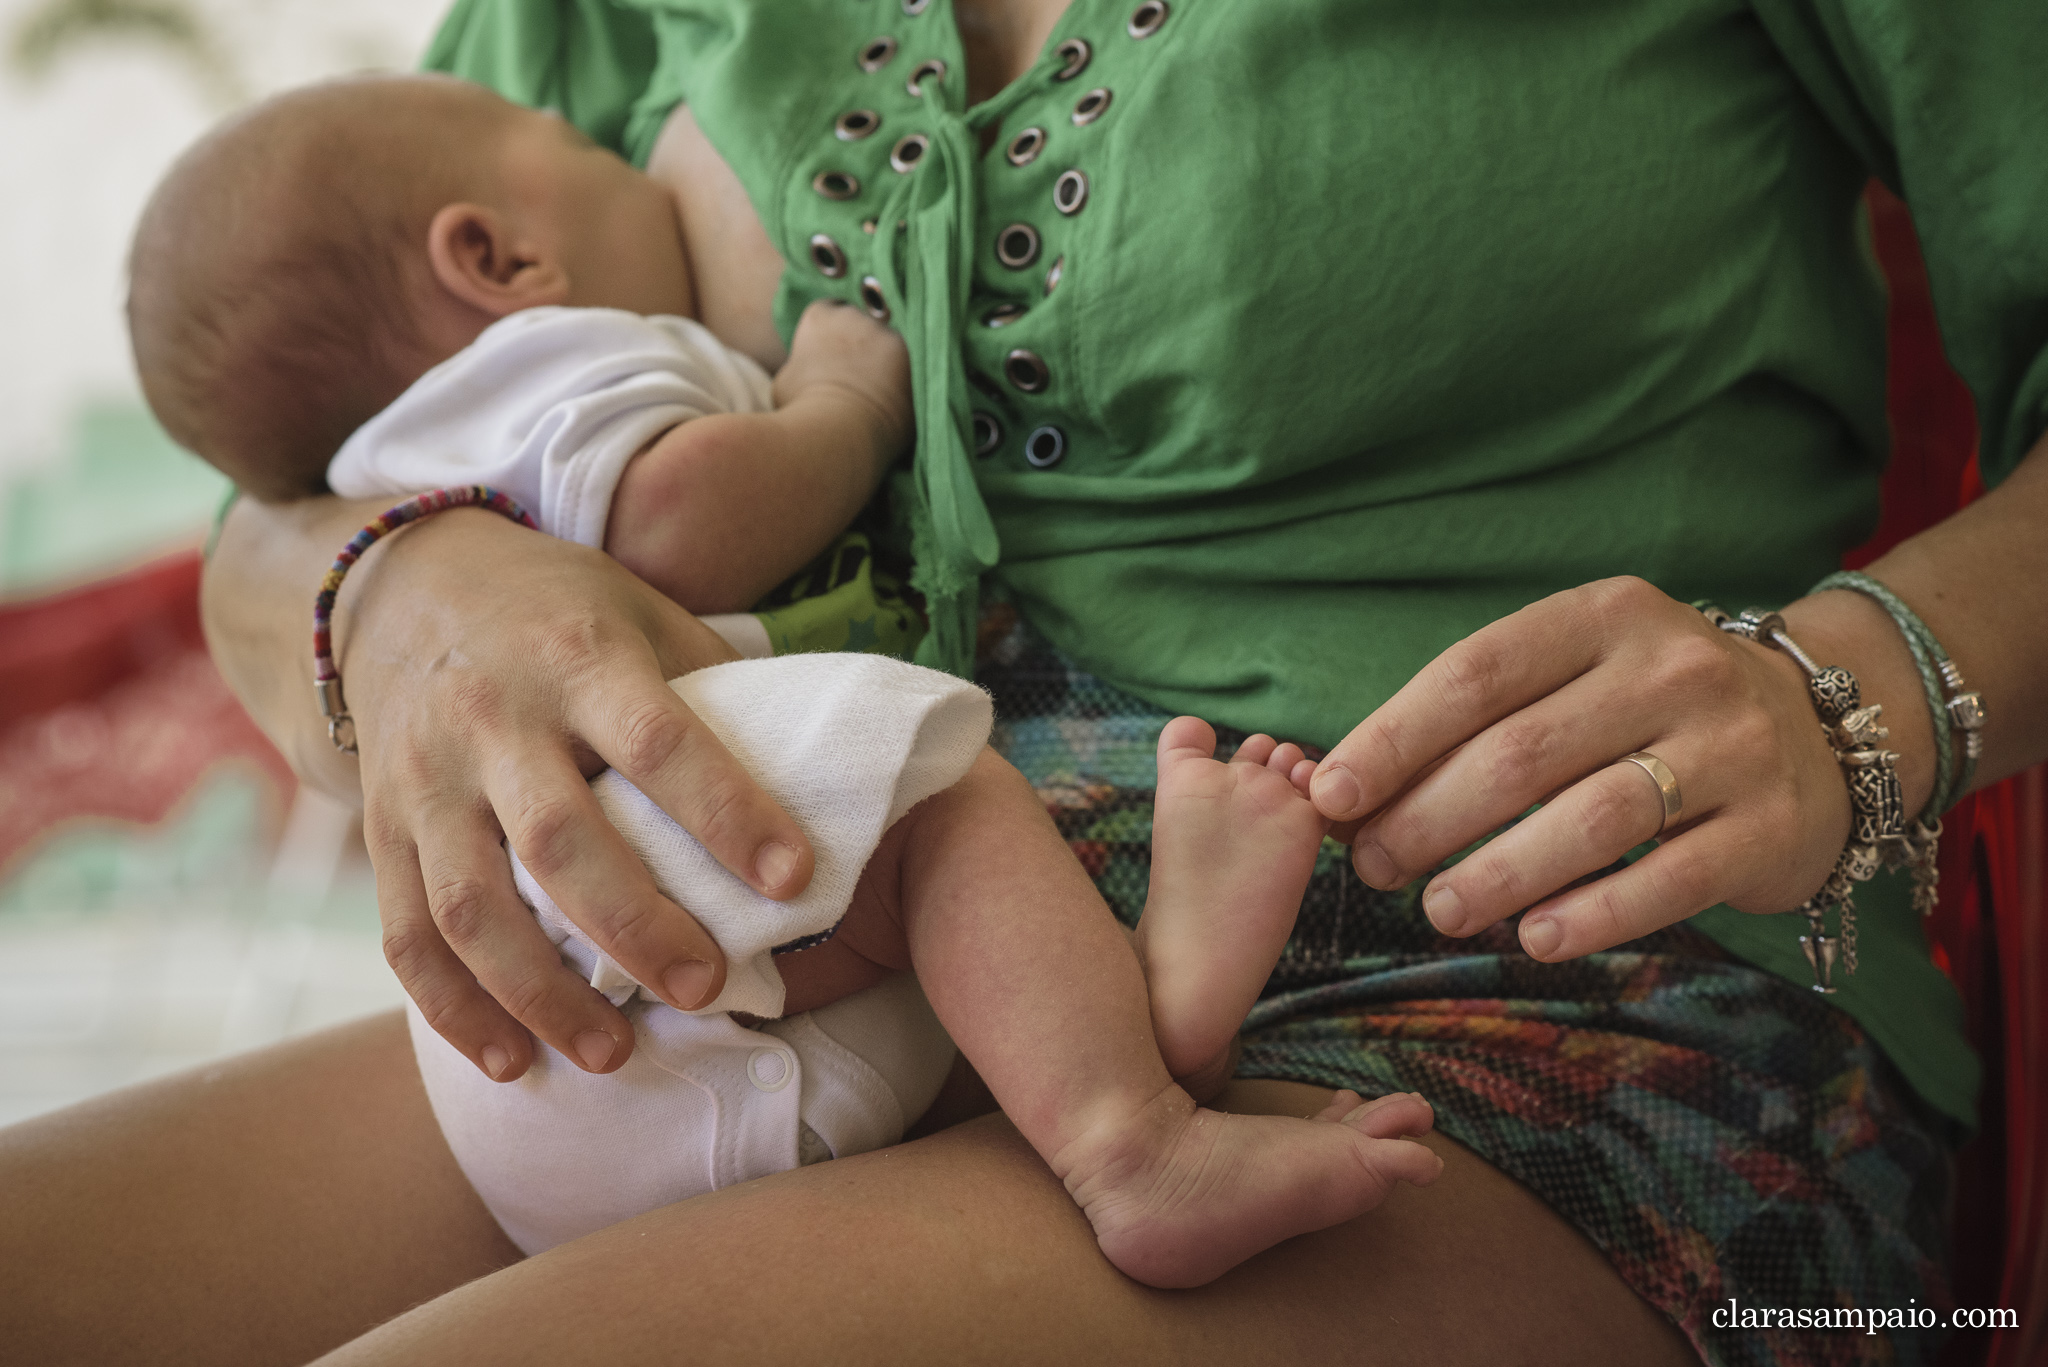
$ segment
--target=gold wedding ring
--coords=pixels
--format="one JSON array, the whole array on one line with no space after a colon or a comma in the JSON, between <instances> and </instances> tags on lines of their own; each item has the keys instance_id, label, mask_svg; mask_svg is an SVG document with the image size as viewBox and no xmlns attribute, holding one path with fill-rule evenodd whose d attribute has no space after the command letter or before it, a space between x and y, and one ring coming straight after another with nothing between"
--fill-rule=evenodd
<instances>
[{"instance_id":1,"label":"gold wedding ring","mask_svg":"<svg viewBox=\"0 0 2048 1367\"><path fill-rule=\"evenodd\" d=\"M1669 825L1682 809L1682 799L1678 782L1669 767L1659 758L1648 752L1634 752L1623 757L1623 761L1639 766L1657 785L1663 804L1663 818L1659 828L1659 834Z\"/></svg>"}]
</instances>

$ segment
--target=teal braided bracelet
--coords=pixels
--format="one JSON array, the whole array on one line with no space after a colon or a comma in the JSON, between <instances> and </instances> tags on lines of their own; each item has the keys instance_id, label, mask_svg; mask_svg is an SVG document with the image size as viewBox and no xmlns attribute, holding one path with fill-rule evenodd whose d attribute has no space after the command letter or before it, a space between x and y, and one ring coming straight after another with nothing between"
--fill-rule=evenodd
<instances>
[{"instance_id":1,"label":"teal braided bracelet","mask_svg":"<svg viewBox=\"0 0 2048 1367\"><path fill-rule=\"evenodd\" d=\"M1934 724L1938 763L1937 779L1929 801L1918 820L1925 825L1937 825L1939 817L1968 793L1981 752L1981 731L1985 715L1980 695L1965 688L1963 677L1924 621L1900 598L1879 581L1858 572L1839 572L1822 579L1810 592L1843 589L1862 593L1882 606L1896 623L1920 672L1924 693Z\"/></svg>"},{"instance_id":2,"label":"teal braided bracelet","mask_svg":"<svg viewBox=\"0 0 2048 1367\"><path fill-rule=\"evenodd\" d=\"M1945 713L1938 667L1928 648L1933 638L1915 614L1878 582L1856 572L1840 572L1824 578L1810 592L1839 589L1862 593L1882 605L1897 625L1920 674L1925 699L1932 718L1937 757L1937 773L1928 803L1918 819L1924 823L1936 822L1951 803L1945 800L1956 784L1955 747Z\"/></svg>"}]
</instances>

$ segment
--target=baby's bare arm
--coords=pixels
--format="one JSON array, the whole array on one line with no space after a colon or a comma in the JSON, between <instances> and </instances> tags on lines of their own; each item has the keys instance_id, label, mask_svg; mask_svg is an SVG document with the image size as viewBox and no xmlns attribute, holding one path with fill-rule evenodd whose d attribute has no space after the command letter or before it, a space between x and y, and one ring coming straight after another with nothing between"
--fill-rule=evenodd
<instances>
[{"instance_id":1,"label":"baby's bare arm","mask_svg":"<svg viewBox=\"0 0 2048 1367\"><path fill-rule=\"evenodd\" d=\"M627 465L612 499L604 550L693 614L743 611L825 549L858 513L912 436L908 366L901 338L848 306L820 303L807 310L796 331L789 362L775 378L773 413L714 415L679 424L652 442Z\"/></svg>"}]
</instances>

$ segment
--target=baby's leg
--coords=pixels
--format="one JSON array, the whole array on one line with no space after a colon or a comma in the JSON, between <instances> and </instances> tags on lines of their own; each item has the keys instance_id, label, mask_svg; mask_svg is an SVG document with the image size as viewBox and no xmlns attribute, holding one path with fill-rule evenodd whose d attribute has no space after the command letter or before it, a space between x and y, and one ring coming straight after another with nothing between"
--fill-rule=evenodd
<instances>
[{"instance_id":1,"label":"baby's leg","mask_svg":"<svg viewBox=\"0 0 2048 1367\"><path fill-rule=\"evenodd\" d=\"M1163 1058L1176 1079L1198 1080L1226 1065L1229 1047L1270 974L1291 931L1327 824L1293 778L1298 768L1303 785L1314 767L1295 745L1279 745L1262 735L1249 738L1229 764L1215 760L1215 731L1194 717L1171 721L1160 735L1150 888L1136 936L1151 994L1152 1019Z\"/></svg>"},{"instance_id":2,"label":"baby's leg","mask_svg":"<svg viewBox=\"0 0 2048 1367\"><path fill-rule=\"evenodd\" d=\"M1153 1035L1144 977L1137 956L1021 775L989 752L961 783L925 802L890 831L871 862L838 937L881 964L906 950L934 1009L1015 1124L1064 1182L1090 1218L1106 1256L1129 1275L1157 1286L1198 1286L1281 1239L1348 1220L1379 1203L1397 1180L1432 1181L1441 1164L1425 1147L1397 1138L1427 1130L1430 1110L1419 1098L1402 1096L1363 1106L1347 1092L1325 1113L1310 1119L1225 1115L1200 1109L1169 1075Z\"/></svg>"}]
</instances>

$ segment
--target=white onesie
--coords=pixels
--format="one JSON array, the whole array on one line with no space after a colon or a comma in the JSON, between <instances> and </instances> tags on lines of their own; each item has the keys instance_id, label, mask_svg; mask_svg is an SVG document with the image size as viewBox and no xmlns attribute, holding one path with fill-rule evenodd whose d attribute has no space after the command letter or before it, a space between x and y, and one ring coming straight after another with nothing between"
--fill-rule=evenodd
<instances>
[{"instance_id":1,"label":"white onesie","mask_svg":"<svg viewBox=\"0 0 2048 1367\"><path fill-rule=\"evenodd\" d=\"M771 379L752 359L728 348L694 320L605 309L542 307L512 313L491 325L468 347L434 368L352 435L329 464L328 486L344 498L410 494L440 488L482 483L504 491L530 512L545 533L602 549L613 491L628 460L651 439L679 422L714 414L772 410ZM769 654L769 637L757 617L740 612L701 619L745 656Z\"/></svg>"},{"instance_id":2,"label":"white onesie","mask_svg":"<svg viewBox=\"0 0 2048 1367\"><path fill-rule=\"evenodd\" d=\"M628 459L652 438L681 421L714 414L771 411L771 379L755 362L729 349L693 320L667 316L647 317L618 310L541 307L513 313L492 324L468 347L434 368L348 439L329 466L329 485L346 498L482 483L499 488L527 507L547 534L601 548L613 490Z\"/></svg>"},{"instance_id":3,"label":"white onesie","mask_svg":"<svg viewBox=\"0 0 2048 1367\"><path fill-rule=\"evenodd\" d=\"M908 973L813 1012L786 1019L773 950L830 935L881 835L912 806L964 776L985 743L993 716L988 696L964 681L879 656L813 654L738 661L689 674L670 684L805 831L817 856L811 887L782 904L754 893L627 781L609 770L591 782L598 801L669 897L691 910L728 956L727 983L714 1003L689 1014L664 1005L580 933L511 854L515 883L564 959L623 1010L636 1029L635 1053L617 1073L593 1077L543 1046L517 1083L491 1083L409 1009L416 1054L434 1112L464 1172L513 1241L530 1254L663 1204L822 1158L893 1144L938 1094L955 1050ZM421 379L347 441L329 469L329 484L343 496L399 495L452 485L489 483L524 503L546 533L601 546L612 493L627 460L660 431L697 415L768 410L769 377L688 319L548 307L512 314ZM724 629L742 653L761 654L767 637L750 615ZM758 1030L738 1025L730 1011L765 1018Z\"/></svg>"}]
</instances>

